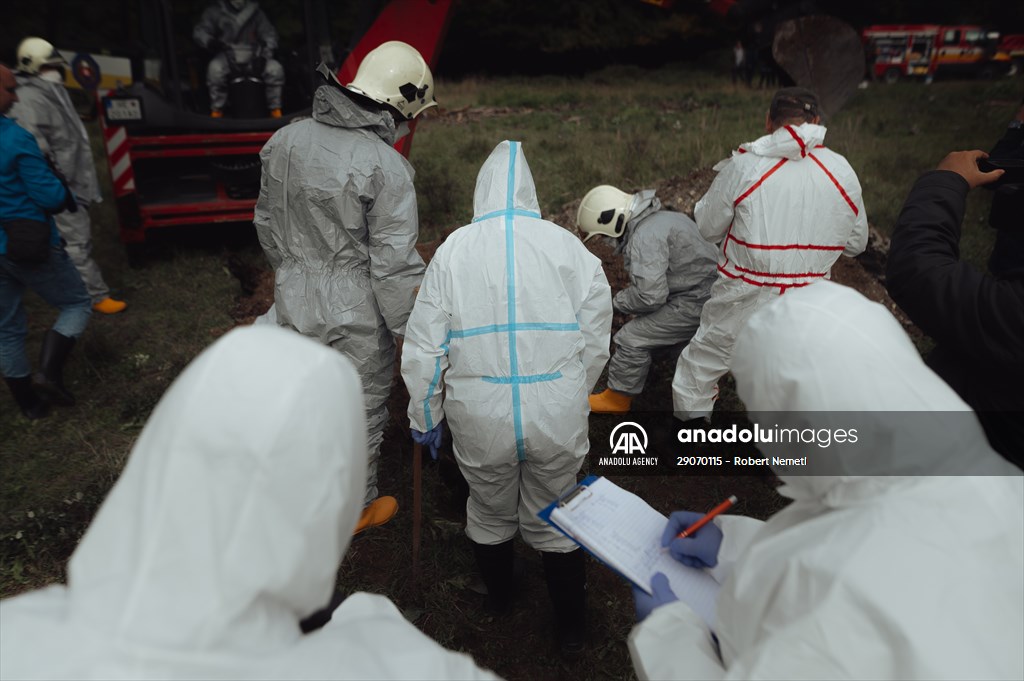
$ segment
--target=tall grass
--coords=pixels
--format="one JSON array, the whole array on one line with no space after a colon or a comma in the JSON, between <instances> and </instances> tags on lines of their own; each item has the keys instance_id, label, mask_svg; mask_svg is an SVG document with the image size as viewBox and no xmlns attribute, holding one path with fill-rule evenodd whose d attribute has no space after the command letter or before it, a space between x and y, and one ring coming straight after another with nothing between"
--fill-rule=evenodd
<instances>
[{"instance_id":1,"label":"tall grass","mask_svg":"<svg viewBox=\"0 0 1024 681\"><path fill-rule=\"evenodd\" d=\"M621 66L578 78L507 79L488 81L439 82L438 90L443 112L468 109L462 122L452 123L450 115L428 118L420 123L410 158L417 170L424 238L435 238L441 229L468 222L472 216L472 195L476 171L495 144L506 138L522 141L535 178L543 212L552 213L601 182L632 188L711 165L728 155L737 144L762 136L771 91L733 86L719 75L685 67L667 68L654 72ZM990 149L1017 108L1023 88L1019 79L873 85L857 92L843 110L827 121L827 145L845 155L859 174L870 222L885 234L890 233L906 195L918 174L935 167L947 152L959 149ZM983 190L971 195L965 230L964 256L983 267L992 234L983 226L990 197ZM439 188L437 176L446 178Z\"/></svg>"}]
</instances>

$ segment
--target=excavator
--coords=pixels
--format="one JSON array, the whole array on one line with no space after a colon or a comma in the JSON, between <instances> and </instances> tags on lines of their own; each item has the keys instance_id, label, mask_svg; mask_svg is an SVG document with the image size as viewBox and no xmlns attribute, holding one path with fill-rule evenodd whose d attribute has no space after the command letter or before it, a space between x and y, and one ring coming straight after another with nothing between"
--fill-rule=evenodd
<instances>
[{"instance_id":1,"label":"excavator","mask_svg":"<svg viewBox=\"0 0 1024 681\"><path fill-rule=\"evenodd\" d=\"M452 13L457 9L455 0L372 0L361 3L351 38L342 46L332 34L328 0L283 0L272 5L279 12L284 2L292 3L285 15L269 18L290 27L277 52L286 74L281 118L271 117L264 103L252 97L253 89L232 91L235 82L253 81L252 74L232 82L226 116L211 119L204 78L207 55L192 43L182 44L197 16L190 16L171 0L138 0L136 49L116 56L63 51L71 66L67 84L95 91L120 225L120 239L130 250L144 243L148 231L171 226L251 222L258 191L260 167L258 151L278 128L310 113L311 96L318 83L314 65L322 61L335 66L341 83L350 82L364 55L388 39L408 42L435 68ZM863 50L858 33L838 20L817 13L802 0L783 2L763 0L714 0L706 5L711 15L734 24L758 22L774 35L773 55L794 81L817 91L826 112L834 113L855 89L864 72ZM671 0L641 0L671 13L684 5ZM397 149L407 155L412 141L412 133L399 142ZM693 11L699 3L681 9ZM232 107L232 100L246 104Z\"/></svg>"},{"instance_id":2,"label":"excavator","mask_svg":"<svg viewBox=\"0 0 1024 681\"><path fill-rule=\"evenodd\" d=\"M96 87L101 124L120 225L120 240L130 248L143 243L149 230L170 226L251 222L259 185L259 151L275 131L295 119L310 116L310 104L317 82L314 67L318 62L336 63L335 57L345 48L332 38L325 0L297 0L285 21L301 21L301 29L290 31L296 38L289 42L283 38L279 53L286 75L281 118L272 118L264 105L253 106L252 88L233 90L237 80L244 86L254 77L231 79L227 116L211 119L204 78L206 56L191 45L178 45L179 36L191 32L174 24L182 21L181 13L172 11L171 0L140 0L139 13L144 49L130 56L130 74L111 88ZM392 0L374 15L368 26L350 43L337 71L343 82L350 82L362 58L373 48L388 40L401 40L414 46L433 68L436 63L453 0ZM84 70L84 77L102 84L104 75L96 59L68 53L72 79ZM399 150L407 154L411 135L401 141ZM231 104L245 101L244 109Z\"/></svg>"}]
</instances>

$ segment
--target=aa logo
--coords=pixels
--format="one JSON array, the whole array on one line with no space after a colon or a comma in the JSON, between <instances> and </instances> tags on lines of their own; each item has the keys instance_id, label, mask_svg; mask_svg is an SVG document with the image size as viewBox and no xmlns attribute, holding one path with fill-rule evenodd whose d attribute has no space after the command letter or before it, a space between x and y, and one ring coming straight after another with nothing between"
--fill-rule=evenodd
<instances>
[{"instance_id":1,"label":"aa logo","mask_svg":"<svg viewBox=\"0 0 1024 681\"><path fill-rule=\"evenodd\" d=\"M648 436L643 427L634 422L624 422L616 426L612 431L609 437L609 442L611 449L611 454L640 455L645 454L648 443Z\"/></svg>"}]
</instances>

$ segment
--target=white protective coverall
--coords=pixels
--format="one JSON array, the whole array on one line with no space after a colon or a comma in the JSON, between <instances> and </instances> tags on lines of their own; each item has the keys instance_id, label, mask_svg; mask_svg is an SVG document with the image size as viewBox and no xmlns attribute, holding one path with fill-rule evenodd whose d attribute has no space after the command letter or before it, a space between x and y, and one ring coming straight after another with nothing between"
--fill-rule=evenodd
<instances>
[{"instance_id":1,"label":"white protective coverall","mask_svg":"<svg viewBox=\"0 0 1024 681\"><path fill-rule=\"evenodd\" d=\"M719 517L724 538L715 572L725 580L718 598L716 634L722 651L720 659L700 617L680 601L659 607L632 631L629 644L638 676L645 679L1021 679L1024 670L1024 477L990 448L973 412L924 363L897 321L883 307L838 284L822 282L787 294L753 315L737 341L732 366L741 397L760 427L779 425L837 429L857 423L859 440L855 459L843 445L773 443L760 446L765 456L808 457L806 468L775 467L785 484L779 491L794 501L764 523L740 516Z\"/></svg>"},{"instance_id":2,"label":"white protective coverall","mask_svg":"<svg viewBox=\"0 0 1024 681\"><path fill-rule=\"evenodd\" d=\"M622 254L624 267L629 273L630 285L613 296L613 307L620 312L637 316L625 324L613 337L617 347L608 365L608 387L621 393L636 395L642 392L651 364L651 350L689 342L699 326L702 307L717 276L715 247L701 237L694 222L682 213L661 210L661 203L652 189L634 194L632 209L634 217L627 223L623 237L616 246L616 252Z\"/></svg>"},{"instance_id":3,"label":"white protective coverall","mask_svg":"<svg viewBox=\"0 0 1024 681\"><path fill-rule=\"evenodd\" d=\"M254 54L263 56L265 60L260 76L264 82L268 108L280 110L282 103L282 92L285 79L284 67L271 56L279 43L276 30L257 3L249 0L238 10L234 10L228 0L219 0L205 9L193 32L193 38L201 47L208 48L213 40L219 40L229 46L242 45L253 48ZM231 69L227 55L223 52L213 57L207 66L207 83L211 109L220 110L224 108L228 97L227 87Z\"/></svg>"},{"instance_id":4,"label":"white protective coverall","mask_svg":"<svg viewBox=\"0 0 1024 681\"><path fill-rule=\"evenodd\" d=\"M79 273L93 302L97 303L109 296L109 290L96 263L92 258L91 225L88 206L102 200L88 135L63 84L51 82L38 76L17 75L19 102L15 103L8 115L22 127L32 133L44 154L50 157L64 175L79 204L79 210L73 213L64 211L53 216L59 231L66 242L66 250Z\"/></svg>"},{"instance_id":5,"label":"white protective coverall","mask_svg":"<svg viewBox=\"0 0 1024 681\"><path fill-rule=\"evenodd\" d=\"M453 436L455 456L469 484L467 536L478 544L497 545L513 538L519 528L525 541L536 550L565 553L577 546L537 517L537 513L573 484L588 448L588 396L607 362L612 309L610 291L600 260L587 251L575 234L541 218L534 182L519 141L499 143L480 169L475 190L473 223L455 230L437 250L429 266L410 318L402 358L402 374L410 394L409 416L412 429L428 432L446 416Z\"/></svg>"},{"instance_id":6,"label":"white protective coverall","mask_svg":"<svg viewBox=\"0 0 1024 681\"><path fill-rule=\"evenodd\" d=\"M312 118L291 124L277 131L261 151L262 168L261 189L253 217L260 242L275 272L275 302L271 315L278 323L315 338L349 356L362 377L367 416L368 444L367 504L377 497L377 463L388 412L386 406L394 371L395 345L393 335L402 335L425 266L415 247L418 236L418 218L412 166L391 146L399 136L392 116L384 111L361 107L334 86L322 86L315 92Z\"/></svg>"},{"instance_id":7,"label":"white protective coverall","mask_svg":"<svg viewBox=\"0 0 1024 681\"><path fill-rule=\"evenodd\" d=\"M338 567L361 512L365 465L365 432L358 378L348 359L298 335L272 327L235 329L208 349L183 372L154 410L118 480L70 560L68 586L56 585L0 601L0 677L7 679L397 679L495 678L463 654L447 651L412 626L386 597L362 593L350 594L323 628L303 636L298 622L330 601Z\"/></svg>"},{"instance_id":8,"label":"white protective coverall","mask_svg":"<svg viewBox=\"0 0 1024 681\"><path fill-rule=\"evenodd\" d=\"M695 218L703 238L720 245L718 268L720 275L702 312L700 328L679 357L673 383L675 414L684 420L710 414L717 394L717 382L726 372L735 337L753 311L783 293L827 277L840 254L853 256L863 252L868 240L868 226L858 178L844 157L822 146L826 128L807 123L797 126L788 125L739 148L731 157L714 166L719 173L708 192L695 206Z\"/></svg>"}]
</instances>

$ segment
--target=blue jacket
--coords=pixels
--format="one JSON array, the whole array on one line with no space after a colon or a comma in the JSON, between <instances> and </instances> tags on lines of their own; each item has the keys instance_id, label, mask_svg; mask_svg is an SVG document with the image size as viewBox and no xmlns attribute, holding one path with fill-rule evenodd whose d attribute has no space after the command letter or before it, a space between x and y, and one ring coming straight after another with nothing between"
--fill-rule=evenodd
<instances>
[{"instance_id":1,"label":"blue jacket","mask_svg":"<svg viewBox=\"0 0 1024 681\"><path fill-rule=\"evenodd\" d=\"M60 237L53 220L47 212L60 209L66 200L66 190L47 164L34 137L6 116L0 115L0 223L15 219L31 219L50 223L51 229L51 244L60 244ZM0 225L0 254L7 254L7 234Z\"/></svg>"}]
</instances>

